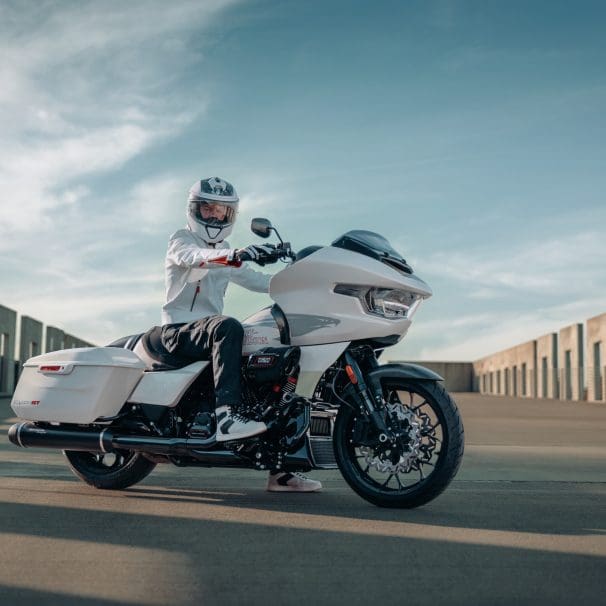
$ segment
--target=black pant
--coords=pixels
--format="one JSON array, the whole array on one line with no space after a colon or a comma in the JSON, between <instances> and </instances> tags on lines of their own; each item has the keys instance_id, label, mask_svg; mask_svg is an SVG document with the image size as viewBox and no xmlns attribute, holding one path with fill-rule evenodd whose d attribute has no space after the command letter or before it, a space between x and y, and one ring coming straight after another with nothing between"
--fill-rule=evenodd
<instances>
[{"instance_id":1,"label":"black pant","mask_svg":"<svg viewBox=\"0 0 606 606\"><path fill-rule=\"evenodd\" d=\"M238 405L241 401L241 387L240 383L243 331L242 325L236 319L225 316L211 316L186 324L171 324L153 328L144 337L144 344L153 357L169 365L181 365L201 360L211 360L214 376L216 403L217 407L224 405Z\"/></svg>"}]
</instances>

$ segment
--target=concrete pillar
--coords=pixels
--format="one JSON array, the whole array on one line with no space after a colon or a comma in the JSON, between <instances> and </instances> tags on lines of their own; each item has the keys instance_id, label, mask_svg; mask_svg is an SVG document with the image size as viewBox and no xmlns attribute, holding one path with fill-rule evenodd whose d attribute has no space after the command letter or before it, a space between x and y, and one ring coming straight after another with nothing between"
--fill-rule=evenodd
<instances>
[{"instance_id":1,"label":"concrete pillar","mask_svg":"<svg viewBox=\"0 0 606 606\"><path fill-rule=\"evenodd\" d=\"M22 315L20 323L19 369L18 372L20 373L23 364L30 358L41 354L43 349L43 326L41 322L30 317Z\"/></svg>"},{"instance_id":2,"label":"concrete pillar","mask_svg":"<svg viewBox=\"0 0 606 606\"><path fill-rule=\"evenodd\" d=\"M19 362L23 363L28 359L42 353L43 335L43 326L41 322L30 317L26 316L22 316L20 326L21 326L20 337Z\"/></svg>"},{"instance_id":3,"label":"concrete pillar","mask_svg":"<svg viewBox=\"0 0 606 606\"><path fill-rule=\"evenodd\" d=\"M537 342L534 340L519 345L510 349L505 352L508 366L511 368L511 395L528 398L536 396L536 372Z\"/></svg>"},{"instance_id":4,"label":"concrete pillar","mask_svg":"<svg viewBox=\"0 0 606 606\"><path fill-rule=\"evenodd\" d=\"M558 350L559 372L560 392L559 396L561 400L582 400L584 395L583 382L583 328L582 324L574 324L560 330L559 335L559 345Z\"/></svg>"},{"instance_id":5,"label":"concrete pillar","mask_svg":"<svg viewBox=\"0 0 606 606\"><path fill-rule=\"evenodd\" d=\"M557 399L559 397L558 382L558 337L556 333L553 333L537 338L537 397Z\"/></svg>"},{"instance_id":6,"label":"concrete pillar","mask_svg":"<svg viewBox=\"0 0 606 606\"><path fill-rule=\"evenodd\" d=\"M488 378L480 382L483 392L498 395L504 395L529 398L536 397L537 389L537 343L533 340L483 358L473 363L474 372L479 376L484 376Z\"/></svg>"},{"instance_id":7,"label":"concrete pillar","mask_svg":"<svg viewBox=\"0 0 606 606\"><path fill-rule=\"evenodd\" d=\"M489 373L484 363L480 362L476 362L474 365L474 371L477 375L481 377L480 384L480 393L485 394L489 394Z\"/></svg>"},{"instance_id":8,"label":"concrete pillar","mask_svg":"<svg viewBox=\"0 0 606 606\"><path fill-rule=\"evenodd\" d=\"M10 395L14 389L15 365L15 355L17 316L15 311L0 305L0 395Z\"/></svg>"},{"instance_id":9,"label":"concrete pillar","mask_svg":"<svg viewBox=\"0 0 606 606\"><path fill-rule=\"evenodd\" d=\"M65 333L64 336L64 349L78 348L87 347L94 347L95 345L69 334Z\"/></svg>"},{"instance_id":10,"label":"concrete pillar","mask_svg":"<svg viewBox=\"0 0 606 606\"><path fill-rule=\"evenodd\" d=\"M494 381L495 381L492 370L492 366L489 358L483 358L472 363L472 372L478 379L479 391L483 394L489 395L493 393L494 387Z\"/></svg>"},{"instance_id":11,"label":"concrete pillar","mask_svg":"<svg viewBox=\"0 0 606 606\"><path fill-rule=\"evenodd\" d=\"M77 343L78 339L74 336L66 333L64 333L64 349L69 349L78 347Z\"/></svg>"},{"instance_id":12,"label":"concrete pillar","mask_svg":"<svg viewBox=\"0 0 606 606\"><path fill-rule=\"evenodd\" d=\"M606 378L604 374L604 367L606 364L606 313L587 319L587 334L586 355L587 377L587 396L589 401L606 401Z\"/></svg>"},{"instance_id":13,"label":"concrete pillar","mask_svg":"<svg viewBox=\"0 0 606 606\"><path fill-rule=\"evenodd\" d=\"M64 349L64 343L65 335L64 331L52 326L46 326L45 352L50 352L59 350Z\"/></svg>"}]
</instances>

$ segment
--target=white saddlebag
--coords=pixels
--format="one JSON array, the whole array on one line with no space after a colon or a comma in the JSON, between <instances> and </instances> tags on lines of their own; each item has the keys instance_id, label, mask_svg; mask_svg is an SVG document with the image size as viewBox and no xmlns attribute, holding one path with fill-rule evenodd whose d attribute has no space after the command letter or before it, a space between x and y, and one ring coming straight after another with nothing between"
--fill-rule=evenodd
<instances>
[{"instance_id":1,"label":"white saddlebag","mask_svg":"<svg viewBox=\"0 0 606 606\"><path fill-rule=\"evenodd\" d=\"M94 347L90 348L78 348L56 351L31 358L25 363L11 402L11 407L17 416L25 420L85 424L90 424L100 417L112 417L118 413L143 375L145 365L133 351L112 347Z\"/></svg>"}]
</instances>

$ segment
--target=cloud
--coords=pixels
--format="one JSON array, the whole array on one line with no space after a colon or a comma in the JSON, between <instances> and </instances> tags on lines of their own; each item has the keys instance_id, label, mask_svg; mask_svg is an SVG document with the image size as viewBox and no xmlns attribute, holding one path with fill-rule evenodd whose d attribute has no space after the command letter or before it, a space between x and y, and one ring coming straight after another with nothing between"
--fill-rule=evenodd
<instances>
[{"instance_id":1,"label":"cloud","mask_svg":"<svg viewBox=\"0 0 606 606\"><path fill-rule=\"evenodd\" d=\"M11 233L52 227L53 221L46 212L74 202L69 193L75 181L120 168L161 140L175 136L205 111L207 98L194 82L184 100L171 91L171 84L201 57L183 46L183 39L208 26L219 11L233 2L225 1L181 2L174 4L156 1L128 3L62 2L31 5L23 3L3 5L0 23L0 81L0 128L2 135L0 150L0 197L2 204L0 235L4 240Z\"/></svg>"},{"instance_id":2,"label":"cloud","mask_svg":"<svg viewBox=\"0 0 606 606\"><path fill-rule=\"evenodd\" d=\"M182 218L183 184L177 175L155 174L148 178L121 173L126 166L152 152L155 146L179 136L187 127L204 116L209 101L208 82L186 80L204 58L202 53L213 41L199 42L233 0L117 2L89 2L1 3L0 18L0 261L4 267L1 303L52 324L63 323L71 333L83 326L83 337L93 338L90 326L97 325L100 318L125 318L127 309L146 309L146 300L159 311L163 292L162 258L167 236L166 226L177 203ZM153 243L158 255L146 255L147 237L162 233ZM112 193L112 182L121 179L121 185Z\"/></svg>"},{"instance_id":3,"label":"cloud","mask_svg":"<svg viewBox=\"0 0 606 606\"><path fill-rule=\"evenodd\" d=\"M606 260L606 250L601 232L586 230L579 233L568 234L504 250L481 250L474 253L457 251L442 251L421 260L424 273L460 283L473 298L486 299L525 293L547 295L585 296L588 290L598 287L606 296L606 285L602 279Z\"/></svg>"},{"instance_id":4,"label":"cloud","mask_svg":"<svg viewBox=\"0 0 606 606\"><path fill-rule=\"evenodd\" d=\"M166 236L170 226L177 216L184 220L187 183L185 176L171 174L155 176L135 184L128 195L123 211L122 220L129 225L137 225L145 233L160 233Z\"/></svg>"},{"instance_id":5,"label":"cloud","mask_svg":"<svg viewBox=\"0 0 606 606\"><path fill-rule=\"evenodd\" d=\"M603 278L606 264L606 250L600 232L588 228L577 233L553 234L551 238L512 247L506 251L484 248L473 251L445 250L414 261L413 265L436 291L435 299L422 307L404 341L387 354L392 359L473 360L542 336L606 311L606 283ZM446 293L452 300L438 299L439 292Z\"/></svg>"},{"instance_id":6,"label":"cloud","mask_svg":"<svg viewBox=\"0 0 606 606\"><path fill-rule=\"evenodd\" d=\"M416 326L410 330L412 337L409 347L414 339L416 359L474 361L483 357L538 338L549 333L556 332L569 325L583 322L597 313L606 311L603 297L559 304L527 311L523 313L509 312L501 310L486 314L465 316L454 322L445 321L427 322L424 327ZM435 344L435 337L437 333L448 336Z\"/></svg>"},{"instance_id":7,"label":"cloud","mask_svg":"<svg viewBox=\"0 0 606 606\"><path fill-rule=\"evenodd\" d=\"M73 179L119 167L150 145L161 133L130 124L122 124L114 127L92 128L78 136L61 138L53 143L43 141L27 146L17 143L0 151L0 174L3 184L0 188L0 194L3 200L3 219L0 236L4 236L4 245L8 244L7 235L11 233L50 228L54 222L48 211L77 203L83 193L89 191L85 185L70 186Z\"/></svg>"}]
</instances>

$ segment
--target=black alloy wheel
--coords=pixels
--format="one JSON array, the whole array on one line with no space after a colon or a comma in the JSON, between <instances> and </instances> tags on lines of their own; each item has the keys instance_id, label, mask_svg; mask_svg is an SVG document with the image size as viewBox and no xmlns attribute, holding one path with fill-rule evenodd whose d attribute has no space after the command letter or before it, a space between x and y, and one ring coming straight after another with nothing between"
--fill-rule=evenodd
<instances>
[{"instance_id":1,"label":"black alloy wheel","mask_svg":"<svg viewBox=\"0 0 606 606\"><path fill-rule=\"evenodd\" d=\"M460 465L464 447L464 430L456 404L441 384L433 381L407 381L400 379L384 379L383 384L384 410L386 421L396 436L395 443L388 440L381 442L378 435L362 431L367 419L356 408L342 405L336 419L334 437L335 456L342 474L352 489L369 502L382 507L411 508L425 504L439 495L453 479Z\"/></svg>"},{"instance_id":2,"label":"black alloy wheel","mask_svg":"<svg viewBox=\"0 0 606 606\"><path fill-rule=\"evenodd\" d=\"M99 453L75 451L63 451L74 474L88 484L100 489L123 489L140 482L155 468L156 464L139 453L132 451L125 451L121 450L108 453Z\"/></svg>"}]
</instances>

